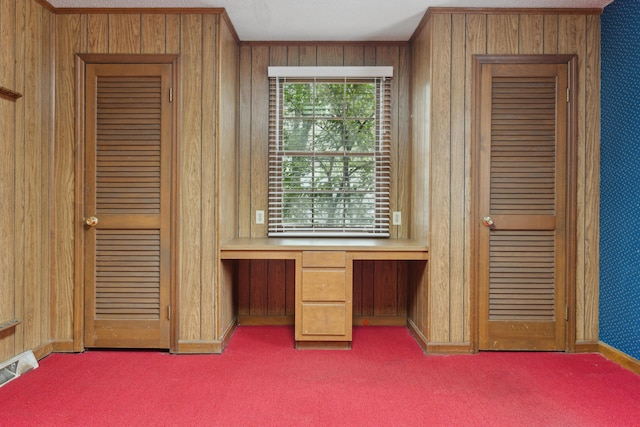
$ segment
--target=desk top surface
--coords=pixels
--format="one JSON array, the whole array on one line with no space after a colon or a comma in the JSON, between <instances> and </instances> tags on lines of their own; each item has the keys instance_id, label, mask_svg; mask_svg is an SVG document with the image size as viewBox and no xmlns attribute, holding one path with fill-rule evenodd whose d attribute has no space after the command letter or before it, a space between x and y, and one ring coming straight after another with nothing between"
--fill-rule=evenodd
<instances>
[{"instance_id":1,"label":"desk top surface","mask_svg":"<svg viewBox=\"0 0 640 427\"><path fill-rule=\"evenodd\" d=\"M240 238L222 243L220 251L303 251L308 250L369 251L410 252L428 252L428 246L423 242L407 239L357 238L325 238L321 237L303 238L296 237L294 238Z\"/></svg>"}]
</instances>

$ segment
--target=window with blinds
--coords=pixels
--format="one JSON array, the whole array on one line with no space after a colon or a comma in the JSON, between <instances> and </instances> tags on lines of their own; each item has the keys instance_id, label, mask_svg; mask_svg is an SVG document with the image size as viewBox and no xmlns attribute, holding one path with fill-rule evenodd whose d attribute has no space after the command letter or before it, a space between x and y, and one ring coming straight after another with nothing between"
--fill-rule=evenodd
<instances>
[{"instance_id":1,"label":"window with blinds","mask_svg":"<svg viewBox=\"0 0 640 427\"><path fill-rule=\"evenodd\" d=\"M390 89L391 67L270 67L269 187L268 232L270 236L362 236L385 237L389 235L390 143Z\"/></svg>"}]
</instances>

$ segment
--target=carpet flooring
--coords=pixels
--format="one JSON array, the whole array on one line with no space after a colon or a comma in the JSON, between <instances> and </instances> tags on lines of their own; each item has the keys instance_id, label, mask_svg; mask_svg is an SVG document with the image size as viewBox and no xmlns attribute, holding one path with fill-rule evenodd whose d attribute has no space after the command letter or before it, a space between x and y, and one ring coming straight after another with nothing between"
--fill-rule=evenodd
<instances>
[{"instance_id":1,"label":"carpet flooring","mask_svg":"<svg viewBox=\"0 0 640 427\"><path fill-rule=\"evenodd\" d=\"M161 352L131 351L88 351L82 354L53 354L40 361L40 367L0 388L0 426L296 426L301 425L344 426L640 426L640 377L596 354L578 354L519 352L483 352L473 355L425 355L405 327L355 327L353 333L353 349L348 351L294 350L293 327L269 327L245 326L237 329L222 355L172 355Z\"/></svg>"}]
</instances>

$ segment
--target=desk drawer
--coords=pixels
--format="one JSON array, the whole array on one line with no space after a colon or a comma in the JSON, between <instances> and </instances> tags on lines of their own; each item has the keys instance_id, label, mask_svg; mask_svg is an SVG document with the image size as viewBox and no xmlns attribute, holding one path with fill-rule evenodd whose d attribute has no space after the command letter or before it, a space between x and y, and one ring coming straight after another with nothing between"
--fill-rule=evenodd
<instances>
[{"instance_id":1,"label":"desk drawer","mask_svg":"<svg viewBox=\"0 0 640 427\"><path fill-rule=\"evenodd\" d=\"M302 254L302 267L346 267L346 253L343 251L304 251Z\"/></svg>"},{"instance_id":2,"label":"desk drawer","mask_svg":"<svg viewBox=\"0 0 640 427\"><path fill-rule=\"evenodd\" d=\"M334 270L326 269L303 269L302 274L302 301L345 301L346 297L346 278L344 269L338 269Z\"/></svg>"},{"instance_id":3,"label":"desk drawer","mask_svg":"<svg viewBox=\"0 0 640 427\"><path fill-rule=\"evenodd\" d=\"M302 321L301 332L302 336L315 336L316 338L325 337L332 337L337 340L351 334L347 334L348 330L351 326L347 320L347 306L343 303L304 303L302 306Z\"/></svg>"}]
</instances>

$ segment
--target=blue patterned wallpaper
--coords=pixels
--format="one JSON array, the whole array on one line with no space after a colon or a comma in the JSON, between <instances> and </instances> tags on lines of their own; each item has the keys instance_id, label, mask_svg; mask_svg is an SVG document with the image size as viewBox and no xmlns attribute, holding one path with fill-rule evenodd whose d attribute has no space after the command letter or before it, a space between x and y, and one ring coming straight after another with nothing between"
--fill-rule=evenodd
<instances>
[{"instance_id":1,"label":"blue patterned wallpaper","mask_svg":"<svg viewBox=\"0 0 640 427\"><path fill-rule=\"evenodd\" d=\"M614 0L604 11L601 17L601 180L600 259L600 340L605 343L635 358L640 360L640 0Z\"/></svg>"}]
</instances>

